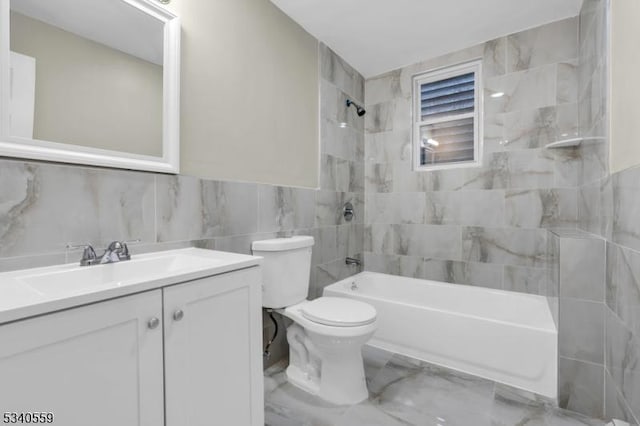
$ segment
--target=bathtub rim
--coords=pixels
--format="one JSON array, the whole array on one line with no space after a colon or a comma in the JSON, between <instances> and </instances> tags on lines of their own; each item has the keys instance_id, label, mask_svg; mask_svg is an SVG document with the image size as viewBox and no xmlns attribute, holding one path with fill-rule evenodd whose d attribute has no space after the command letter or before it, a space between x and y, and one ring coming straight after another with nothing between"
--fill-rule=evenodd
<instances>
[{"instance_id":1,"label":"bathtub rim","mask_svg":"<svg viewBox=\"0 0 640 426\"><path fill-rule=\"evenodd\" d=\"M553 318L552 309L546 296L537 295L506 290L462 284L450 283L426 279L401 276L369 271L363 271L329 285L323 289L323 297L326 290L333 291L340 294L347 295L356 295L365 299L370 299L383 302L395 303L416 308L428 309L445 314L462 316L473 319L486 321L501 324L507 324L541 332L558 334L559 331ZM367 276L387 276L405 280L418 281L423 281L438 287L455 288L458 286L464 286L463 290L476 293L478 292L521 297L525 299L532 299L543 301L547 309L547 313L546 324L537 326L513 321L504 320L457 311L392 299L360 292L350 291L346 284L355 279Z\"/></svg>"}]
</instances>

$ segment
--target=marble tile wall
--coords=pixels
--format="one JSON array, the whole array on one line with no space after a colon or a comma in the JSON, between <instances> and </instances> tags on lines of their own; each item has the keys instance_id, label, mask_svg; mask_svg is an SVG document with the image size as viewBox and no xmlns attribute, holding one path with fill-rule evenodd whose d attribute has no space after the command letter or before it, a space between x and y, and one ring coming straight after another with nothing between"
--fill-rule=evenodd
<instances>
[{"instance_id":1,"label":"marble tile wall","mask_svg":"<svg viewBox=\"0 0 640 426\"><path fill-rule=\"evenodd\" d=\"M640 250L608 241L607 246L606 326L605 331L606 340L604 346L606 367L605 380L607 393L605 403L605 415L623 419L640 425ZM635 179L636 183L640 181L640 168L636 168L621 172L622 179ZM640 211L635 209L636 219ZM640 196L640 191L636 196Z\"/></svg>"},{"instance_id":2,"label":"marble tile wall","mask_svg":"<svg viewBox=\"0 0 640 426\"><path fill-rule=\"evenodd\" d=\"M578 223L578 188L582 162L578 150L545 150L543 145L561 138L575 135L578 130L578 18L571 18L508 36L368 79L365 84L367 114L365 122L365 261L367 270L538 294L547 293L547 229L557 227L576 228ZM469 60L482 57L485 92L483 164L479 167L422 172L411 171L411 112L412 76L417 73ZM504 97L493 98L488 95L503 91Z\"/></svg>"},{"instance_id":3,"label":"marble tile wall","mask_svg":"<svg viewBox=\"0 0 640 426\"><path fill-rule=\"evenodd\" d=\"M551 279L559 289L556 300L559 311L558 325L559 337L559 405L563 408L595 417L603 417L604 389L604 365L605 315L606 307L604 303L606 242L603 238L578 230L553 230L548 237L553 240L549 254L554 263Z\"/></svg>"},{"instance_id":4,"label":"marble tile wall","mask_svg":"<svg viewBox=\"0 0 640 426\"><path fill-rule=\"evenodd\" d=\"M313 253L313 265L341 279L354 271L337 266L339 258L361 254L363 225L362 203L357 194L259 184L205 180L188 176L177 176L29 162L1 159L0 164L0 222L0 267L1 271L79 260L82 250L67 250L66 243L90 243L98 249L115 239L122 240L141 239L140 243L131 244L131 252L145 252L158 249L196 245L249 254L252 240L286 235L305 234L315 236L316 242ZM349 225L336 212L344 201L352 201L356 207L356 219ZM323 289L313 287L312 297Z\"/></svg>"},{"instance_id":5,"label":"marble tile wall","mask_svg":"<svg viewBox=\"0 0 640 426\"><path fill-rule=\"evenodd\" d=\"M640 214L640 166L636 166L603 178L593 186L597 186L599 195L585 214L597 213L600 226L595 231L606 239L605 322L605 339L603 347L605 366L604 378L605 386L604 412L607 419L612 417L626 420L636 425L640 424L640 239L636 231Z\"/></svg>"},{"instance_id":6,"label":"marble tile wall","mask_svg":"<svg viewBox=\"0 0 640 426\"><path fill-rule=\"evenodd\" d=\"M320 297L325 286L359 272L357 267L345 265L345 256L362 258L364 234L364 120L356 115L354 107L346 108L347 97L360 104L364 104L364 78L352 67L322 43L320 49L321 73L320 84L321 88L321 124L320 128L321 146L320 190L316 192L315 224L318 240L323 250L316 251L316 265L312 272L312 280L311 297ZM355 216L351 222L347 222L342 215L342 208L347 201L353 203Z\"/></svg>"},{"instance_id":7,"label":"marble tile wall","mask_svg":"<svg viewBox=\"0 0 640 426\"><path fill-rule=\"evenodd\" d=\"M637 218L640 214L640 167L634 167L611 175L608 168L609 158L608 129L609 125L607 68L608 30L608 14L609 0L585 0L581 11L579 28L580 34L578 83L579 103L579 124L580 134L599 138L583 144L580 149L582 162L578 200L578 216L580 228L606 240L606 257L603 322L604 326L604 341L602 349L604 364L604 377L596 376L585 368L577 377L583 383L588 383L591 388L604 382L603 408L605 419L616 418L625 420L635 425L640 424L640 298L640 231ZM582 294L589 295L589 291L585 288Z\"/></svg>"},{"instance_id":8,"label":"marble tile wall","mask_svg":"<svg viewBox=\"0 0 640 426\"><path fill-rule=\"evenodd\" d=\"M132 253L195 246L249 254L251 241L295 234L313 235L316 241L313 253L309 297L314 298L320 295L324 286L358 272L356 267L344 265L345 256L360 257L363 250L364 214L364 121L345 105L347 96L362 104L364 100L364 78L323 44L320 48L321 62L321 168L319 189L309 189L251 183L216 181L181 175L177 176L0 159L0 271L78 261L82 251L65 249L67 243L89 243L100 249L113 240L141 239L141 243L130 246ZM355 219L348 224L341 215L342 205L351 200L355 209ZM284 332L275 344L271 363L286 353ZM274 326L265 319L265 335L270 335Z\"/></svg>"},{"instance_id":9,"label":"marble tile wall","mask_svg":"<svg viewBox=\"0 0 640 426\"><path fill-rule=\"evenodd\" d=\"M579 17L546 25L375 77L366 81L366 104L369 111L365 129L365 257L367 270L545 295L549 297L560 332L560 404L572 410L599 417L604 415L638 423L638 388L638 334L634 313L638 284L635 258L640 247L638 218L640 170L609 176L607 132L607 0L586 0ZM505 96L496 99L485 96L483 166L476 168L416 173L411 170L411 76L419 72L472 59L483 57L485 93L504 92ZM551 141L578 136L595 137L576 148L544 150L543 146Z\"/></svg>"}]
</instances>

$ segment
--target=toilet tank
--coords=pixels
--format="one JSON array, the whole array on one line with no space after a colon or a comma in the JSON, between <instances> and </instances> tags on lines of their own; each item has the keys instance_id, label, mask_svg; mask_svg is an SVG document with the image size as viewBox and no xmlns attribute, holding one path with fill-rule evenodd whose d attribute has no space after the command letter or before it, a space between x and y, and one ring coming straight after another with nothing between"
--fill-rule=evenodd
<instances>
[{"instance_id":1,"label":"toilet tank","mask_svg":"<svg viewBox=\"0 0 640 426\"><path fill-rule=\"evenodd\" d=\"M296 236L292 237L257 241L252 242L252 251L255 256L260 256L264 258L262 266L263 279L262 290L263 299L262 306L269 308L281 308L293 305L306 299L308 294L309 282L311 267L311 256L314 239L310 236Z\"/></svg>"}]
</instances>

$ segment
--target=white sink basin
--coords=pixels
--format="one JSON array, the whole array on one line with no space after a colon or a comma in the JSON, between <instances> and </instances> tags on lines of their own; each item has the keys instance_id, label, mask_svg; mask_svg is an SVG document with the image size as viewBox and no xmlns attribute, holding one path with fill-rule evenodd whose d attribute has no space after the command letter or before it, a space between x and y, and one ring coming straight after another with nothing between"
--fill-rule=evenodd
<instances>
[{"instance_id":1,"label":"white sink basin","mask_svg":"<svg viewBox=\"0 0 640 426\"><path fill-rule=\"evenodd\" d=\"M136 282L158 276L162 276L190 269L201 269L219 265L224 262L220 259L209 259L181 253L172 253L166 254L158 253L158 257L135 258L131 260L109 264L90 266L71 266L59 271L46 271L35 274L18 277L18 280L26 284L27 288L35 291L43 295L53 295L74 294L104 287L117 286L132 282Z\"/></svg>"},{"instance_id":2,"label":"white sink basin","mask_svg":"<svg viewBox=\"0 0 640 426\"><path fill-rule=\"evenodd\" d=\"M253 266L260 264L261 258L239 254L192 248L138 255L132 255L132 260L103 265L81 266L76 263L50 267L30 269L5 273L0 273L0 323L14 320L70 307L156 288Z\"/></svg>"}]
</instances>

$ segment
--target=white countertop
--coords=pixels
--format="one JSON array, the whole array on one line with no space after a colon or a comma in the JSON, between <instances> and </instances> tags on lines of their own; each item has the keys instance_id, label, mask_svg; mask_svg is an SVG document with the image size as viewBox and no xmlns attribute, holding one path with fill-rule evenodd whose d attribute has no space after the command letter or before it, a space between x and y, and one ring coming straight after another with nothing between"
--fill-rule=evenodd
<instances>
[{"instance_id":1,"label":"white countertop","mask_svg":"<svg viewBox=\"0 0 640 426\"><path fill-rule=\"evenodd\" d=\"M160 288L171 285L232 271L260 265L263 258L233 253L193 248L132 255L131 260L102 265L88 266L79 266L78 262L69 264L0 273L0 324L127 295Z\"/></svg>"}]
</instances>

